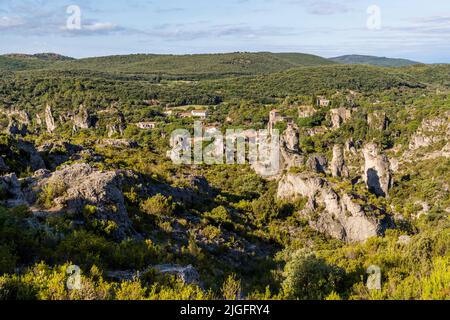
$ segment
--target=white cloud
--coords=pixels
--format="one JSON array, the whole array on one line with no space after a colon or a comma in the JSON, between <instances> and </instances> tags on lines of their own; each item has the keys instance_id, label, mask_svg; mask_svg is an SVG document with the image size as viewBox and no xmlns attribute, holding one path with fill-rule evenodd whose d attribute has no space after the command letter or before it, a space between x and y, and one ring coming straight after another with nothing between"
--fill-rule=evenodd
<instances>
[{"instance_id":1,"label":"white cloud","mask_svg":"<svg viewBox=\"0 0 450 320\"><path fill-rule=\"evenodd\" d=\"M10 28L19 26L24 24L24 21L20 18L4 16L2 17L0 17L0 28Z\"/></svg>"},{"instance_id":2,"label":"white cloud","mask_svg":"<svg viewBox=\"0 0 450 320\"><path fill-rule=\"evenodd\" d=\"M90 31L110 31L118 29L118 26L115 24L107 22L105 23L101 22L97 22L92 24L83 26L83 29Z\"/></svg>"}]
</instances>

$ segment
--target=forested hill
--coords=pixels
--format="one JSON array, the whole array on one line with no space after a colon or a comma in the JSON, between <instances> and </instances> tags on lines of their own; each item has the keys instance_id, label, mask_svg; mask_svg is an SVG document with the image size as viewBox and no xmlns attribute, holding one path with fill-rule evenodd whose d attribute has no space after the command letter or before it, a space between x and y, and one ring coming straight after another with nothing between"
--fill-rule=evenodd
<instances>
[{"instance_id":1,"label":"forested hill","mask_svg":"<svg viewBox=\"0 0 450 320\"><path fill-rule=\"evenodd\" d=\"M405 59L401 59L381 57L362 55L346 55L329 59L338 63L347 64L357 64L377 66L388 67L400 67L421 64L420 62L413 61Z\"/></svg>"},{"instance_id":2,"label":"forested hill","mask_svg":"<svg viewBox=\"0 0 450 320\"><path fill-rule=\"evenodd\" d=\"M13 56L0 56L0 70L17 71L33 69L52 69L68 71L92 71L131 75L155 75L165 78L189 80L193 79L218 78L233 76L258 75L282 71L301 66L327 65L336 63L327 59L312 55L297 53L274 53L263 52L259 53L238 53L183 55L165 55L143 54L87 58L83 59L45 60L35 56L17 55Z\"/></svg>"},{"instance_id":3,"label":"forested hill","mask_svg":"<svg viewBox=\"0 0 450 320\"><path fill-rule=\"evenodd\" d=\"M50 67L55 63L61 61L74 60L71 58L56 54L52 53L41 53L33 55L21 54L14 54L0 55L0 71L21 71L37 69L42 69Z\"/></svg>"}]
</instances>

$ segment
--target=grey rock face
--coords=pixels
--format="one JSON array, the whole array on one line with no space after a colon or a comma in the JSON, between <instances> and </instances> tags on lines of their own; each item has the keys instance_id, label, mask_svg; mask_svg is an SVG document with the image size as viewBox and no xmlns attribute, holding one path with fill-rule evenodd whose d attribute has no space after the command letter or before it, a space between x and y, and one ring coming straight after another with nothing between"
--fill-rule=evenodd
<instances>
[{"instance_id":1,"label":"grey rock face","mask_svg":"<svg viewBox=\"0 0 450 320\"><path fill-rule=\"evenodd\" d=\"M134 148L138 147L138 143L134 141L126 139L104 139L99 142L101 145L110 146L116 148Z\"/></svg>"},{"instance_id":2,"label":"grey rock face","mask_svg":"<svg viewBox=\"0 0 450 320\"><path fill-rule=\"evenodd\" d=\"M348 177L349 173L348 169L345 164L344 154L343 150L343 146L339 145L335 145L333 148L333 158L331 164L331 172L333 177Z\"/></svg>"},{"instance_id":3,"label":"grey rock face","mask_svg":"<svg viewBox=\"0 0 450 320\"><path fill-rule=\"evenodd\" d=\"M112 137L117 134L122 135L127 126L125 118L122 112L118 111L117 110L117 115L114 120L107 124L108 137Z\"/></svg>"},{"instance_id":4,"label":"grey rock face","mask_svg":"<svg viewBox=\"0 0 450 320\"><path fill-rule=\"evenodd\" d=\"M21 189L21 185L14 172L11 174L0 177L0 188L2 195L3 200L0 203L7 207L15 207L23 205L27 205L24 194Z\"/></svg>"},{"instance_id":5,"label":"grey rock face","mask_svg":"<svg viewBox=\"0 0 450 320\"><path fill-rule=\"evenodd\" d=\"M380 218L367 214L364 209L347 194L340 195L333 190L330 185L325 179L307 174L288 174L280 180L278 187L277 195L278 199L295 200L300 197L304 197L308 198L308 204L309 220L310 226L337 239L350 242L357 242L364 241L371 237L383 235L385 230L393 225L389 218Z\"/></svg>"},{"instance_id":6,"label":"grey rock face","mask_svg":"<svg viewBox=\"0 0 450 320\"><path fill-rule=\"evenodd\" d=\"M7 133L13 135L18 135L25 136L28 132L28 130L27 125L22 123L23 124L18 123L15 119L10 119L8 126L6 130Z\"/></svg>"},{"instance_id":7,"label":"grey rock face","mask_svg":"<svg viewBox=\"0 0 450 320\"><path fill-rule=\"evenodd\" d=\"M283 134L281 138L282 140L282 145L290 151L299 153L298 152L300 151L299 144L299 135L298 128L297 128L292 124L288 124L287 128Z\"/></svg>"},{"instance_id":8,"label":"grey rock face","mask_svg":"<svg viewBox=\"0 0 450 320\"><path fill-rule=\"evenodd\" d=\"M65 142L47 142L37 148L38 151L41 156L46 159L46 164L49 169L54 170L59 166L64 163L70 160L75 161L81 159L80 153L84 149L80 146Z\"/></svg>"},{"instance_id":9,"label":"grey rock face","mask_svg":"<svg viewBox=\"0 0 450 320\"><path fill-rule=\"evenodd\" d=\"M423 147L427 147L444 139L449 140L450 138L450 112L446 112L443 117L429 119L425 119L416 133L412 136L409 147L410 150L415 150Z\"/></svg>"},{"instance_id":10,"label":"grey rock face","mask_svg":"<svg viewBox=\"0 0 450 320\"><path fill-rule=\"evenodd\" d=\"M55 131L56 129L56 124L52 109L50 105L47 105L45 111L45 121L48 134L49 133L51 133Z\"/></svg>"},{"instance_id":11,"label":"grey rock face","mask_svg":"<svg viewBox=\"0 0 450 320\"><path fill-rule=\"evenodd\" d=\"M177 277L185 284L200 284L200 278L199 274L195 268L190 265L186 266L174 265L168 265L158 265L148 268L142 272L133 270L121 271L111 271L107 272L107 277L114 280L119 281L131 281L136 278L139 278L148 271L152 269L164 274L172 275Z\"/></svg>"},{"instance_id":12,"label":"grey rock face","mask_svg":"<svg viewBox=\"0 0 450 320\"><path fill-rule=\"evenodd\" d=\"M41 156L32 143L27 142L22 140L18 140L17 143L17 147L28 154L28 160L30 168L34 171L45 168L45 164Z\"/></svg>"},{"instance_id":13,"label":"grey rock face","mask_svg":"<svg viewBox=\"0 0 450 320\"><path fill-rule=\"evenodd\" d=\"M91 117L87 109L81 104L78 112L73 118L73 130L76 131L80 129L88 129L92 127L92 122Z\"/></svg>"},{"instance_id":14,"label":"grey rock face","mask_svg":"<svg viewBox=\"0 0 450 320\"><path fill-rule=\"evenodd\" d=\"M299 132L297 127L292 124L288 124L287 130L285 131L281 137L281 143L280 154L281 168L288 169L302 165L304 162L304 157L300 155L299 138Z\"/></svg>"},{"instance_id":15,"label":"grey rock face","mask_svg":"<svg viewBox=\"0 0 450 320\"><path fill-rule=\"evenodd\" d=\"M56 186L59 191L54 197L55 210L66 213L81 215L87 204L95 207L95 212L91 218L93 218L103 221L112 221L116 223L117 229L113 231L113 236L119 239L123 239L128 235L133 235L132 223L127 214L123 195L121 189L123 180L120 174L114 171L102 172L93 168L87 164L77 164L70 166L66 166L56 172L52 173L50 177L42 179L35 184L41 190L46 186Z\"/></svg>"},{"instance_id":16,"label":"grey rock face","mask_svg":"<svg viewBox=\"0 0 450 320\"><path fill-rule=\"evenodd\" d=\"M320 173L326 173L328 165L328 161L326 157L321 155L314 155L309 157L306 164L309 169L315 172Z\"/></svg>"},{"instance_id":17,"label":"grey rock face","mask_svg":"<svg viewBox=\"0 0 450 320\"><path fill-rule=\"evenodd\" d=\"M390 168L390 164L389 160L385 154L381 153L380 148L374 143L370 143L365 145L363 149L363 153L365 161L363 178L367 185L369 191L378 196L387 197L389 190L392 186L393 182L392 173Z\"/></svg>"},{"instance_id":18,"label":"grey rock face","mask_svg":"<svg viewBox=\"0 0 450 320\"><path fill-rule=\"evenodd\" d=\"M167 274L176 276L184 282L182 283L189 284L199 284L200 278L199 274L195 268L190 265L184 267L176 265L158 265L153 267L153 269L155 269L164 274Z\"/></svg>"},{"instance_id":19,"label":"grey rock face","mask_svg":"<svg viewBox=\"0 0 450 320\"><path fill-rule=\"evenodd\" d=\"M330 110L332 125L332 129L337 129L341 127L344 123L351 119L351 110L344 108L336 108L338 109L334 109Z\"/></svg>"}]
</instances>

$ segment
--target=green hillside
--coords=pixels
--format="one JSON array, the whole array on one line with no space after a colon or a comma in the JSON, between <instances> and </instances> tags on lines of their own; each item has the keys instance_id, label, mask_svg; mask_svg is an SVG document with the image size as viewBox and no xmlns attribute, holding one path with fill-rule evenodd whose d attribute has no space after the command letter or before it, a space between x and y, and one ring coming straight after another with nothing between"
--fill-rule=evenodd
<instances>
[{"instance_id":1,"label":"green hillside","mask_svg":"<svg viewBox=\"0 0 450 320\"><path fill-rule=\"evenodd\" d=\"M72 58L67 57L56 54L50 53L41 53L33 55L21 54L9 54L0 56L0 71L20 71L46 68L51 66L54 62L71 60Z\"/></svg>"},{"instance_id":2,"label":"green hillside","mask_svg":"<svg viewBox=\"0 0 450 320\"><path fill-rule=\"evenodd\" d=\"M356 64L377 66L388 67L399 67L420 64L420 62L413 61L405 59L400 59L381 57L362 55L346 55L329 59L338 63L349 64Z\"/></svg>"},{"instance_id":3,"label":"green hillside","mask_svg":"<svg viewBox=\"0 0 450 320\"><path fill-rule=\"evenodd\" d=\"M264 74L282 71L299 66L322 65L333 63L328 60L317 56L302 54L244 53L228 53L224 54L173 55L146 55L142 54L134 55L114 56L82 59L74 61L57 63L52 68L68 70L88 70L126 74L143 75L159 75L167 77L183 79L214 78L218 78L230 76L238 76Z\"/></svg>"}]
</instances>

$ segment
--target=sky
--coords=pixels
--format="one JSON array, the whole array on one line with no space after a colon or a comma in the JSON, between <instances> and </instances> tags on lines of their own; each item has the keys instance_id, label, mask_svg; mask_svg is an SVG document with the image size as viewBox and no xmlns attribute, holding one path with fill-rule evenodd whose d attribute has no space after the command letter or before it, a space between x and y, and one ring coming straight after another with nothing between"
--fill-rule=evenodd
<instances>
[{"instance_id":1,"label":"sky","mask_svg":"<svg viewBox=\"0 0 450 320\"><path fill-rule=\"evenodd\" d=\"M145 53L185 54L245 51L300 52L332 57L347 54L361 54L405 58L427 63L450 63L450 0L221 0L45 0L0 0L0 54L52 52L78 58L122 54Z\"/></svg>"}]
</instances>

